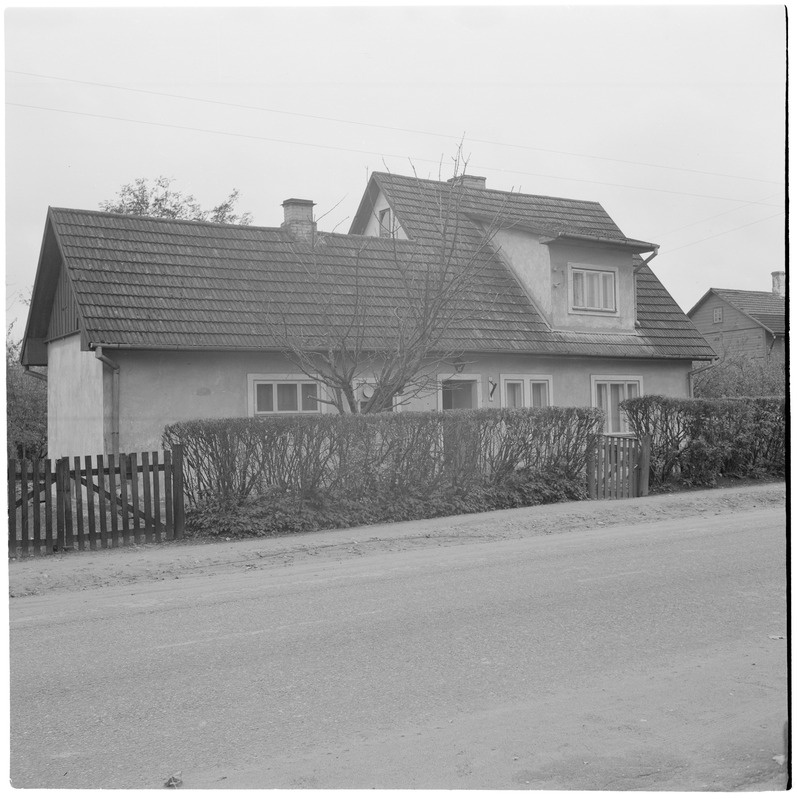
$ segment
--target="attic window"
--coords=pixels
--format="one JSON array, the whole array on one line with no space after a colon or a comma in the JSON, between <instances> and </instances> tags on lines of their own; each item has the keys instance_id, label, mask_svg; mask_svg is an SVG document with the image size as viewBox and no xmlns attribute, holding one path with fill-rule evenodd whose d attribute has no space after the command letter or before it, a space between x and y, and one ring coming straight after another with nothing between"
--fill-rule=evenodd
<instances>
[{"instance_id":1,"label":"attic window","mask_svg":"<svg viewBox=\"0 0 797 799\"><path fill-rule=\"evenodd\" d=\"M379 236L389 238L393 236L393 231L392 216L390 208L386 208L378 212L379 230Z\"/></svg>"},{"instance_id":2,"label":"attic window","mask_svg":"<svg viewBox=\"0 0 797 799\"><path fill-rule=\"evenodd\" d=\"M616 277L614 271L591 269L572 266L571 271L571 306L573 310L592 312L616 312Z\"/></svg>"},{"instance_id":3,"label":"attic window","mask_svg":"<svg viewBox=\"0 0 797 799\"><path fill-rule=\"evenodd\" d=\"M722 323L722 307L718 307L713 309L713 323Z\"/></svg>"}]
</instances>

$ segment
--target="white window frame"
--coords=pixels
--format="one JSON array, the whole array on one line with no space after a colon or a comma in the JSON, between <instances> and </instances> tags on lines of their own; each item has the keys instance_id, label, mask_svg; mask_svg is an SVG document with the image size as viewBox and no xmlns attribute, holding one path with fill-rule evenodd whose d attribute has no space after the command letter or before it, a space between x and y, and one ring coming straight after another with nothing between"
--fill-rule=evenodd
<instances>
[{"instance_id":1,"label":"white window frame","mask_svg":"<svg viewBox=\"0 0 797 799\"><path fill-rule=\"evenodd\" d=\"M249 373L247 377L247 396L248 414L251 417L297 415L315 415L325 412L326 405L320 399L326 399L325 387L318 381L301 374L283 374L265 373L261 374ZM301 384L313 383L318 386L317 410L299 410L283 411L277 410L266 412L257 412L256 386L263 384L272 384L274 388L274 398L275 406L277 401L276 388L277 383L293 383L297 384L298 403L301 404Z\"/></svg>"},{"instance_id":2,"label":"white window frame","mask_svg":"<svg viewBox=\"0 0 797 799\"><path fill-rule=\"evenodd\" d=\"M722 323L723 319L723 310L721 306L713 308L713 323L717 324L718 323Z\"/></svg>"},{"instance_id":3,"label":"white window frame","mask_svg":"<svg viewBox=\"0 0 797 799\"><path fill-rule=\"evenodd\" d=\"M575 314L606 316L619 316L618 292L619 288L619 269L614 267L580 263L568 263L568 308L570 313ZM588 273L611 274L613 278L613 309L582 306L574 306L574 273ZM603 281L600 282L602 292Z\"/></svg>"},{"instance_id":4,"label":"white window frame","mask_svg":"<svg viewBox=\"0 0 797 799\"><path fill-rule=\"evenodd\" d=\"M468 381L472 381L476 383L476 408L482 408L483 406L482 375L473 373L439 373L437 376L438 383L437 400L437 409L443 411L443 382L453 380Z\"/></svg>"},{"instance_id":5,"label":"white window frame","mask_svg":"<svg viewBox=\"0 0 797 799\"><path fill-rule=\"evenodd\" d=\"M523 407L533 407L532 402L533 393L532 392L532 383L546 383L548 395L548 407L554 406L553 391L553 380L552 375L534 374L523 374L503 373L499 375L499 379L501 394L501 407L508 407L507 400L506 382L523 382L523 398L524 402Z\"/></svg>"},{"instance_id":6,"label":"white window frame","mask_svg":"<svg viewBox=\"0 0 797 799\"><path fill-rule=\"evenodd\" d=\"M592 374L591 377L591 396L592 406L598 408L598 389L597 387L599 383L616 384L620 383L625 384L634 383L638 383L638 397L644 396L643 375ZM609 413L607 414L604 426L604 432L612 435L624 433L628 433L628 424L625 415L621 413L620 422L621 429L617 431L608 430L611 420Z\"/></svg>"}]
</instances>

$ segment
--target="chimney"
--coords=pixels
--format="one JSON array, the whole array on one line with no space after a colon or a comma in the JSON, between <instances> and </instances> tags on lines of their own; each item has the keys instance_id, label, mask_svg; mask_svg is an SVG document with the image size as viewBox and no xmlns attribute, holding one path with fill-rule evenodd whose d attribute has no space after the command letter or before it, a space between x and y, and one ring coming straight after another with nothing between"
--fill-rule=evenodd
<instances>
[{"instance_id":1,"label":"chimney","mask_svg":"<svg viewBox=\"0 0 797 799\"><path fill-rule=\"evenodd\" d=\"M315 203L310 200L291 198L285 200L282 204L284 211L284 220L282 227L288 230L294 238L306 240L312 238L316 230L316 224L313 220L313 208Z\"/></svg>"},{"instance_id":2,"label":"chimney","mask_svg":"<svg viewBox=\"0 0 797 799\"><path fill-rule=\"evenodd\" d=\"M449 179L446 181L453 185L459 185L467 189L477 189L486 190L486 177L472 175L462 174Z\"/></svg>"},{"instance_id":3,"label":"chimney","mask_svg":"<svg viewBox=\"0 0 797 799\"><path fill-rule=\"evenodd\" d=\"M772 279L772 293L785 298L785 279L786 275L785 271L775 271L771 273Z\"/></svg>"}]
</instances>

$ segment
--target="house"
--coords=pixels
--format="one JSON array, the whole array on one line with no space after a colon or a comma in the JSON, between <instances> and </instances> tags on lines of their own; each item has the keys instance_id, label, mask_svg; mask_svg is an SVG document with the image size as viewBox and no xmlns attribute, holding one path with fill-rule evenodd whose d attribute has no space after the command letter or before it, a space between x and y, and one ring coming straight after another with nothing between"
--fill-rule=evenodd
<instances>
[{"instance_id":1,"label":"house","mask_svg":"<svg viewBox=\"0 0 797 799\"><path fill-rule=\"evenodd\" d=\"M299 371L285 352L283 332L288 330L311 347L324 347L324 329L341 323L341 303L330 310L329 297L368 296L369 316L362 328L363 340L377 348L386 322L394 315L401 279L396 261L439 258L441 211L457 199L455 255L481 261L464 303L471 313L452 318L444 347L461 355L449 363L429 365L434 388L401 406L416 410L507 406L594 405L606 409L608 431L624 430L619 401L646 393L686 396L692 361L715 357L713 351L647 265L658 249L655 244L627 238L598 203L489 190L483 177L436 181L373 173L348 234L319 232L313 219L311 200L286 199L281 227L238 226L57 208L49 208L21 357L25 367L48 366L49 456L156 449L165 425L184 419L327 412L322 388Z\"/></svg>"},{"instance_id":2,"label":"house","mask_svg":"<svg viewBox=\"0 0 797 799\"><path fill-rule=\"evenodd\" d=\"M773 357L785 361L786 314L785 309L785 271L771 272L772 280L772 292L710 288L687 314L691 320L721 358L743 356L760 359Z\"/></svg>"}]
</instances>

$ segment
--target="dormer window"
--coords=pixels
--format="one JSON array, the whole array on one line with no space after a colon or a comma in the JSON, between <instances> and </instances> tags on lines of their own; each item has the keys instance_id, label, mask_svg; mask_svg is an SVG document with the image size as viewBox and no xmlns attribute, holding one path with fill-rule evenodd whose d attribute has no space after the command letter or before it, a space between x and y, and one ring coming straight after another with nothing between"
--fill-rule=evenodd
<instances>
[{"instance_id":1,"label":"dormer window","mask_svg":"<svg viewBox=\"0 0 797 799\"><path fill-rule=\"evenodd\" d=\"M617 308L616 295L616 275L614 270L607 270L587 268L580 266L571 266L571 307L573 311L590 312L616 312Z\"/></svg>"},{"instance_id":2,"label":"dormer window","mask_svg":"<svg viewBox=\"0 0 797 799\"><path fill-rule=\"evenodd\" d=\"M378 212L379 230L379 236L390 238L393 234L392 216L390 208L386 208Z\"/></svg>"}]
</instances>

